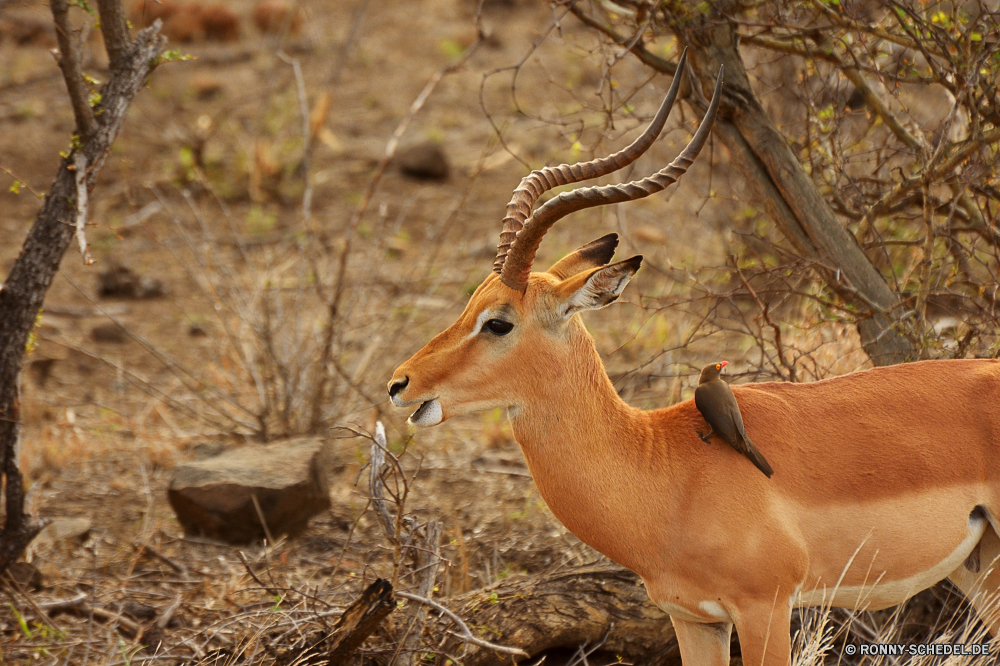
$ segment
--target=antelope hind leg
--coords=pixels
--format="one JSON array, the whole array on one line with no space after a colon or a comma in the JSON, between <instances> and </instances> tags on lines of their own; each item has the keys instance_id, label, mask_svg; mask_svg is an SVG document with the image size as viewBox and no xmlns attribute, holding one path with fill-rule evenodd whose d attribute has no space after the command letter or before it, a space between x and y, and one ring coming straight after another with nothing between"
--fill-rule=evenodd
<instances>
[{"instance_id":1,"label":"antelope hind leg","mask_svg":"<svg viewBox=\"0 0 1000 666\"><path fill-rule=\"evenodd\" d=\"M993 527L988 526L978 545L978 558L972 557L948 576L949 580L960 589L975 609L978 616L995 638L1000 630L1000 539Z\"/></svg>"}]
</instances>

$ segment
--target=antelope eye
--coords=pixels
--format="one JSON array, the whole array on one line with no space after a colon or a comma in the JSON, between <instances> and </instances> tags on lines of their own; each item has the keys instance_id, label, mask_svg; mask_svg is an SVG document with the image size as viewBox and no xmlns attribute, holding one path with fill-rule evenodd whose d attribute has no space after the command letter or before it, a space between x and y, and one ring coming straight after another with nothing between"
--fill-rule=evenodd
<instances>
[{"instance_id":1,"label":"antelope eye","mask_svg":"<svg viewBox=\"0 0 1000 666\"><path fill-rule=\"evenodd\" d=\"M487 330L496 335L503 336L509 333L513 328L515 324L499 319L490 319L483 325L483 329Z\"/></svg>"}]
</instances>

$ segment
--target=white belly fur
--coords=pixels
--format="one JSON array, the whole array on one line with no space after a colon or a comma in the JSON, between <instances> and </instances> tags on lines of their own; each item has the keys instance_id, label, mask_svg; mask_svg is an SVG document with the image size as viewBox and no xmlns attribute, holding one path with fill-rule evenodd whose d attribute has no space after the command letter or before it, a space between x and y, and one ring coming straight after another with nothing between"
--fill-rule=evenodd
<instances>
[{"instance_id":1,"label":"white belly fur","mask_svg":"<svg viewBox=\"0 0 1000 666\"><path fill-rule=\"evenodd\" d=\"M888 581L878 580L881 572L874 570L870 572L871 585L834 587L834 580L829 587L822 584L813 589L803 589L791 602L794 607L819 606L830 606L854 609L876 610L900 604L908 598L938 582L962 565L982 537L990 522L978 512L969 518L968 535L951 553L936 565L921 573L905 579ZM867 567L869 563L853 562L852 567Z\"/></svg>"}]
</instances>

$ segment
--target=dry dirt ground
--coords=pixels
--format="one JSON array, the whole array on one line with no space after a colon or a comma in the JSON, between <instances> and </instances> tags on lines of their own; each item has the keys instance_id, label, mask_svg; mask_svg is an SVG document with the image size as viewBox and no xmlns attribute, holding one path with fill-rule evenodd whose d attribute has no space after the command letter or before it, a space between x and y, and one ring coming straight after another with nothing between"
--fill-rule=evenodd
<instances>
[{"instance_id":1,"label":"dry dirt ground","mask_svg":"<svg viewBox=\"0 0 1000 666\"><path fill-rule=\"evenodd\" d=\"M395 451L411 436L404 417L383 398L390 371L457 316L471 290L490 270L504 205L527 168L584 158L623 146L656 108L669 81L654 79L629 59L616 60L572 18L528 0L488 1L482 18L489 36L461 70L445 75L403 134L401 149L427 142L441 146L451 165L446 181L415 180L390 165L352 235L347 231L392 135L427 81L475 39L473 0L305 1L302 30L282 38L262 35L251 25L252 2L230 3L243 22L239 41L179 44L180 53L198 58L160 66L136 101L95 192L88 234L96 264L87 268L72 249L48 296L24 377L22 465L30 485L30 508L38 517L85 517L93 525L84 540L38 544L28 556L45 578L36 599L66 599L85 591L94 606L117 612L128 602L162 609L178 598L181 604L163 638L169 654L190 657L251 639L265 615L281 605L247 576L237 549L184 537L165 499L171 470L178 462L260 435L261 404L279 404L266 419L269 438L301 431L311 415L326 312L314 284L334 284L339 254L351 238L347 276L328 372L333 376L318 411L323 436L337 437L331 511L315 519L306 534L268 550L256 545L243 549L275 588L293 588L282 604L302 604L306 589L338 608L368 580L389 574L390 559L357 477L369 444L331 426L385 421ZM686 295L684 283L670 277L726 263L735 230L754 224L721 148L713 144L685 180L665 195L615 211L586 211L554 228L539 251L541 266L612 230L624 236L619 256L644 253L648 266L620 303L586 320L624 397L643 407L689 398L695 369L721 351L743 354L748 342L722 335L701 339L699 302L672 311L659 305ZM403 463L411 471L421 464L406 508L418 518L443 520L448 567L439 597L483 586L514 572L540 572L599 559L555 521L538 496L499 413L462 418L414 435ZM24 184L19 194L6 191L13 179L0 173L0 269L9 270L44 193L70 140L73 117L45 35L20 43L8 33L0 41L0 164ZM63 613L47 624L22 596L13 595L0 613L0 649L7 663L134 663L135 644L113 622ZM164 295L143 299L99 298L97 274L117 264L161 283ZM298 60L313 121L311 219L303 219L302 120L294 70L277 52ZM665 164L688 139L696 118L679 108L660 142L635 166L637 176ZM48 22L47 6L29 0L1 5L0 16ZM98 36L88 41L86 71L99 80L107 75ZM833 343L830 362L845 371L861 366L862 360ZM145 543L183 567L181 572L139 550ZM299 383L272 370L280 366L299 372ZM513 86L513 69L485 75L524 61Z\"/></svg>"}]
</instances>

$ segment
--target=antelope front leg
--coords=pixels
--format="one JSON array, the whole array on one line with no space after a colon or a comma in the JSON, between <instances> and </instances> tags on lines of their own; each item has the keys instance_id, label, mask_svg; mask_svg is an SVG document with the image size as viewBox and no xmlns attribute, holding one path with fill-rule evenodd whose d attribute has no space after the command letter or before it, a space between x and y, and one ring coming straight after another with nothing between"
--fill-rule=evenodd
<instances>
[{"instance_id":1,"label":"antelope front leg","mask_svg":"<svg viewBox=\"0 0 1000 666\"><path fill-rule=\"evenodd\" d=\"M738 615L733 618L741 650L744 666L789 666L791 662L790 618L791 608L786 599L776 598L773 603L762 603L741 607Z\"/></svg>"},{"instance_id":2,"label":"antelope front leg","mask_svg":"<svg viewBox=\"0 0 1000 666\"><path fill-rule=\"evenodd\" d=\"M684 621L671 617L675 631L682 659L682 666L728 666L730 662L730 638L733 625L729 623L703 624Z\"/></svg>"}]
</instances>

